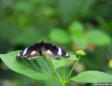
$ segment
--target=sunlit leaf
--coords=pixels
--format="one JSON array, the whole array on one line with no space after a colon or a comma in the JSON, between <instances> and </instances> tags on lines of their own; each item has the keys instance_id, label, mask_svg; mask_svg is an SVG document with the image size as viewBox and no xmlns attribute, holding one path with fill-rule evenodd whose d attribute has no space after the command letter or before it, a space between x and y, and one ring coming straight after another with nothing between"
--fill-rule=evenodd
<instances>
[{"instance_id":1,"label":"sunlit leaf","mask_svg":"<svg viewBox=\"0 0 112 86\"><path fill-rule=\"evenodd\" d=\"M83 33L84 29L83 25L78 21L74 21L70 26L69 29L71 33L75 35L79 35Z\"/></svg>"},{"instance_id":2,"label":"sunlit leaf","mask_svg":"<svg viewBox=\"0 0 112 86\"><path fill-rule=\"evenodd\" d=\"M65 44L70 42L70 38L68 33L64 30L60 28L56 28L52 30L51 29L50 36L51 41L55 42L56 43Z\"/></svg>"},{"instance_id":3,"label":"sunlit leaf","mask_svg":"<svg viewBox=\"0 0 112 86\"><path fill-rule=\"evenodd\" d=\"M20 52L19 51L15 51L13 52L8 53L6 54L0 54L1 59L8 67L9 68L14 71L18 73L22 74L34 79L41 80L45 80L51 78L50 72L51 74L51 69L49 67L48 63L46 63L45 59L42 57L39 58L35 60L30 60L20 59L16 59L16 55Z\"/></svg>"},{"instance_id":4,"label":"sunlit leaf","mask_svg":"<svg viewBox=\"0 0 112 86\"><path fill-rule=\"evenodd\" d=\"M78 82L87 83L99 83L112 82L112 75L102 72L96 71L88 71L80 73L78 75L73 77L71 80Z\"/></svg>"}]
</instances>

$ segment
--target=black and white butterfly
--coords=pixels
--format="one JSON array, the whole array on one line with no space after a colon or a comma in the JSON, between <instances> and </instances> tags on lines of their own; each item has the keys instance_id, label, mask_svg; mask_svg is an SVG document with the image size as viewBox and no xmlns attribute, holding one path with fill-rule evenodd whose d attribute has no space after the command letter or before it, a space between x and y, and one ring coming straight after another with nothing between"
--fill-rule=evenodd
<instances>
[{"instance_id":1,"label":"black and white butterfly","mask_svg":"<svg viewBox=\"0 0 112 86\"><path fill-rule=\"evenodd\" d=\"M53 44L44 42L44 41L39 42L41 43L37 43L31 46L30 46L27 48L21 51L16 57L19 58L33 59L37 58L41 55L43 55L49 58L57 58L60 57L67 58L71 57L67 54L69 53L67 53L61 48Z\"/></svg>"}]
</instances>

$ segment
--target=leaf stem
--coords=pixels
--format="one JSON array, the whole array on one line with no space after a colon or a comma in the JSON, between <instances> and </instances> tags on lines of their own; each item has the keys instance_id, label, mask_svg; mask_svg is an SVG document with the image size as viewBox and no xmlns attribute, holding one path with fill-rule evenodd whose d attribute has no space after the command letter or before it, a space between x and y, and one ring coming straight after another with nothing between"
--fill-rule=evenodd
<instances>
[{"instance_id":1,"label":"leaf stem","mask_svg":"<svg viewBox=\"0 0 112 86\"><path fill-rule=\"evenodd\" d=\"M64 80L62 83L62 86L66 86L66 84Z\"/></svg>"},{"instance_id":2,"label":"leaf stem","mask_svg":"<svg viewBox=\"0 0 112 86\"><path fill-rule=\"evenodd\" d=\"M76 62L73 66L69 73L68 74L66 79L69 81L69 79L73 71L76 67L80 59L80 56L78 56L78 60Z\"/></svg>"},{"instance_id":3,"label":"leaf stem","mask_svg":"<svg viewBox=\"0 0 112 86\"><path fill-rule=\"evenodd\" d=\"M65 80L65 66L63 64L62 68L63 80Z\"/></svg>"},{"instance_id":4,"label":"leaf stem","mask_svg":"<svg viewBox=\"0 0 112 86\"><path fill-rule=\"evenodd\" d=\"M59 74L56 70L54 66L49 59L46 58L47 62L48 62L52 69L56 74L61 83L62 83L62 80Z\"/></svg>"}]
</instances>

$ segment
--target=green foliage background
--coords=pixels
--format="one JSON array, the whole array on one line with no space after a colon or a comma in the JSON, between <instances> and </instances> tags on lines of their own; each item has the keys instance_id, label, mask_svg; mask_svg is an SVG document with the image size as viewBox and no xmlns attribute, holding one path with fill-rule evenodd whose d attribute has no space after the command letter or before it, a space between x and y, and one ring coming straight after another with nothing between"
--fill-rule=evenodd
<instances>
[{"instance_id":1,"label":"green foliage background","mask_svg":"<svg viewBox=\"0 0 112 86\"><path fill-rule=\"evenodd\" d=\"M112 66L108 65L109 63L112 59L111 55L112 53L112 48L111 43L112 37L111 32L112 34L112 1L110 0L0 0L0 53L4 53L15 50L21 50L30 45L34 43L36 43L42 40L56 44L60 46L66 50L68 52L72 54L76 51L74 50L82 49L86 51L87 55L81 59L80 63L77 69L74 73L75 74L76 74L82 71L89 70L97 70L105 72L112 74ZM35 81L31 79L27 78L9 70L0 60L0 85L5 86L4 83L8 82L10 86L11 83L15 86L49 86L53 84L54 85L58 86L56 82L50 81ZM80 84L74 83L69 84L72 86L75 84L78 86L80 86ZM22 83L21 80L25 80Z\"/></svg>"}]
</instances>

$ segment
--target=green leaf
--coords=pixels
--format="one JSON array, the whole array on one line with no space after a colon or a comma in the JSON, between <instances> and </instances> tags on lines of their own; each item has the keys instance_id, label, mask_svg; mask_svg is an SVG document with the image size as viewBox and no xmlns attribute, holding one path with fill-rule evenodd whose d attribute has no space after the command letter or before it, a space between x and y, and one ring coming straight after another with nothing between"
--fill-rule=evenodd
<instances>
[{"instance_id":1,"label":"green leaf","mask_svg":"<svg viewBox=\"0 0 112 86\"><path fill-rule=\"evenodd\" d=\"M54 66L56 69L62 67L64 65L66 65L67 61L61 60L52 59L51 61Z\"/></svg>"},{"instance_id":2,"label":"green leaf","mask_svg":"<svg viewBox=\"0 0 112 86\"><path fill-rule=\"evenodd\" d=\"M70 55L70 58L65 59L68 61L77 61L79 59L75 56L77 55Z\"/></svg>"},{"instance_id":3,"label":"green leaf","mask_svg":"<svg viewBox=\"0 0 112 86\"><path fill-rule=\"evenodd\" d=\"M87 72L83 72L81 73L76 76L74 76L71 80L78 82L87 83L97 83L108 82L112 82L112 75L102 72L96 71L85 71Z\"/></svg>"},{"instance_id":4,"label":"green leaf","mask_svg":"<svg viewBox=\"0 0 112 86\"><path fill-rule=\"evenodd\" d=\"M94 30L96 29L92 30L89 30L87 34L89 42L100 46L107 45L111 43L111 40L109 36L105 33L99 30Z\"/></svg>"},{"instance_id":5,"label":"green leaf","mask_svg":"<svg viewBox=\"0 0 112 86\"><path fill-rule=\"evenodd\" d=\"M74 21L70 26L69 28L71 33L75 35L79 35L83 33L84 29L83 25L78 21Z\"/></svg>"},{"instance_id":6,"label":"green leaf","mask_svg":"<svg viewBox=\"0 0 112 86\"><path fill-rule=\"evenodd\" d=\"M77 35L71 34L71 38L74 44L76 44L79 48L84 49L86 48L88 44L88 40L86 35L84 34Z\"/></svg>"},{"instance_id":7,"label":"green leaf","mask_svg":"<svg viewBox=\"0 0 112 86\"><path fill-rule=\"evenodd\" d=\"M56 43L65 44L70 42L70 38L68 33L64 30L60 28L56 28L52 30L51 29L50 36L51 41L55 42Z\"/></svg>"},{"instance_id":8,"label":"green leaf","mask_svg":"<svg viewBox=\"0 0 112 86\"><path fill-rule=\"evenodd\" d=\"M69 61L74 61L78 60L75 55L71 55L73 56L70 56L70 58L65 59L67 58L62 58L58 60L56 59L51 59L52 64L53 64L56 69L66 65Z\"/></svg>"},{"instance_id":9,"label":"green leaf","mask_svg":"<svg viewBox=\"0 0 112 86\"><path fill-rule=\"evenodd\" d=\"M88 41L87 37L84 33L84 28L82 24L80 22L76 21L72 23L69 28L71 34L70 35L72 40L74 44L77 44L75 45L82 49L85 49L87 47Z\"/></svg>"},{"instance_id":10,"label":"green leaf","mask_svg":"<svg viewBox=\"0 0 112 86\"><path fill-rule=\"evenodd\" d=\"M16 55L20 52L18 51L13 51L15 52L11 52L6 54L0 54L1 59L8 67L9 68L14 71L21 74L25 75L33 79L40 80L45 80L51 78L51 69L49 67L48 63L46 62L44 57L39 57L38 59L34 60L30 60L20 59L16 59Z\"/></svg>"}]
</instances>

